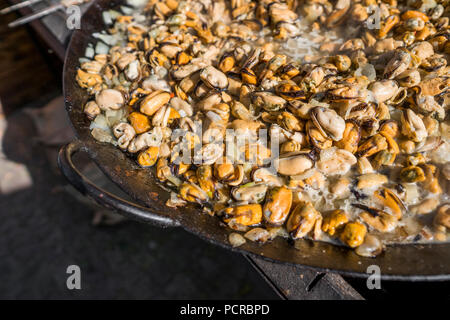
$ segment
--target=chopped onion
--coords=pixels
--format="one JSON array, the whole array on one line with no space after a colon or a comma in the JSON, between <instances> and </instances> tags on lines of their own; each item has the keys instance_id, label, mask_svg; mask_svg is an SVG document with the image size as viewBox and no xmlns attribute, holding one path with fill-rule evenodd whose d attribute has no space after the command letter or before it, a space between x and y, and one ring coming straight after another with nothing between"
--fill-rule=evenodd
<instances>
[{"instance_id":1,"label":"chopped onion","mask_svg":"<svg viewBox=\"0 0 450 320\"><path fill-rule=\"evenodd\" d=\"M133 12L133 8L132 8L125 6L121 6L120 8L123 13L127 15L131 15Z\"/></svg>"},{"instance_id":2,"label":"chopped onion","mask_svg":"<svg viewBox=\"0 0 450 320\"><path fill-rule=\"evenodd\" d=\"M108 132L110 131L110 127L108 126L108 122L105 116L101 114L99 115L97 115L95 119L91 122L90 127L90 129L98 128Z\"/></svg>"},{"instance_id":3,"label":"chopped onion","mask_svg":"<svg viewBox=\"0 0 450 320\"><path fill-rule=\"evenodd\" d=\"M95 139L100 142L105 142L110 143L114 140L110 133L103 130L99 128L94 128L93 130L92 128L91 134L94 138Z\"/></svg>"},{"instance_id":4,"label":"chopped onion","mask_svg":"<svg viewBox=\"0 0 450 320\"><path fill-rule=\"evenodd\" d=\"M168 74L168 70L165 68L161 66L156 66L154 69L155 73L159 78L160 79L164 79Z\"/></svg>"},{"instance_id":5,"label":"chopped onion","mask_svg":"<svg viewBox=\"0 0 450 320\"><path fill-rule=\"evenodd\" d=\"M245 238L241 235L237 233L231 233L228 238L230 243L233 247L238 247L246 243L246 242Z\"/></svg>"},{"instance_id":6,"label":"chopped onion","mask_svg":"<svg viewBox=\"0 0 450 320\"><path fill-rule=\"evenodd\" d=\"M92 60L85 58L79 58L79 63L81 64L86 62L90 62Z\"/></svg>"},{"instance_id":7,"label":"chopped onion","mask_svg":"<svg viewBox=\"0 0 450 320\"><path fill-rule=\"evenodd\" d=\"M137 8L145 6L147 4L148 0L127 0L126 3L131 6Z\"/></svg>"},{"instance_id":8,"label":"chopped onion","mask_svg":"<svg viewBox=\"0 0 450 320\"><path fill-rule=\"evenodd\" d=\"M126 75L128 78L128 79L132 81L136 80L139 76L140 72L139 65L140 67L139 62L138 60L135 60L128 64L128 65L125 71Z\"/></svg>"},{"instance_id":9,"label":"chopped onion","mask_svg":"<svg viewBox=\"0 0 450 320\"><path fill-rule=\"evenodd\" d=\"M404 187L405 191L405 196L404 201L407 205L411 205L416 203L420 196L419 191L416 185L416 184L405 183L401 185Z\"/></svg>"},{"instance_id":10,"label":"chopped onion","mask_svg":"<svg viewBox=\"0 0 450 320\"><path fill-rule=\"evenodd\" d=\"M118 16L121 16L121 13L117 11L114 10L110 10L108 11L110 15L113 20L116 19L117 19Z\"/></svg>"},{"instance_id":11,"label":"chopped onion","mask_svg":"<svg viewBox=\"0 0 450 320\"><path fill-rule=\"evenodd\" d=\"M184 206L187 202L179 197L178 196L175 192L171 192L170 194L170 198L166 203L167 206L175 208L176 207L180 206Z\"/></svg>"},{"instance_id":12,"label":"chopped onion","mask_svg":"<svg viewBox=\"0 0 450 320\"><path fill-rule=\"evenodd\" d=\"M122 120L123 120L125 112L123 108L116 110L108 110L105 112L105 116L107 123L109 127L113 127L116 124Z\"/></svg>"},{"instance_id":13,"label":"chopped onion","mask_svg":"<svg viewBox=\"0 0 450 320\"><path fill-rule=\"evenodd\" d=\"M132 16L134 16L134 20L138 23L142 23L146 21L146 17L145 16L141 14L136 14L136 13Z\"/></svg>"},{"instance_id":14,"label":"chopped onion","mask_svg":"<svg viewBox=\"0 0 450 320\"><path fill-rule=\"evenodd\" d=\"M88 58L94 58L95 54L95 51L93 47L91 46L93 45L88 45L88 46L85 51L85 57Z\"/></svg>"},{"instance_id":15,"label":"chopped onion","mask_svg":"<svg viewBox=\"0 0 450 320\"><path fill-rule=\"evenodd\" d=\"M175 176L171 175L170 174L167 178L169 182L170 181L173 184L178 187L179 186L183 183L182 182L180 179Z\"/></svg>"},{"instance_id":16,"label":"chopped onion","mask_svg":"<svg viewBox=\"0 0 450 320\"><path fill-rule=\"evenodd\" d=\"M106 44L101 41L98 41L95 48L95 53L98 54L108 54L110 48Z\"/></svg>"},{"instance_id":17,"label":"chopped onion","mask_svg":"<svg viewBox=\"0 0 450 320\"><path fill-rule=\"evenodd\" d=\"M432 151L431 155L431 159L435 162L439 164L445 164L445 163L450 161L450 144L446 142L445 142L440 145L434 150Z\"/></svg>"},{"instance_id":18,"label":"chopped onion","mask_svg":"<svg viewBox=\"0 0 450 320\"><path fill-rule=\"evenodd\" d=\"M100 39L102 41L106 44L112 45L113 44L112 42L113 36L108 34L100 33L97 32L92 34L96 39Z\"/></svg>"},{"instance_id":19,"label":"chopped onion","mask_svg":"<svg viewBox=\"0 0 450 320\"><path fill-rule=\"evenodd\" d=\"M305 139L305 135L300 132L295 132L291 137L292 140L297 141L295 142L303 143Z\"/></svg>"},{"instance_id":20,"label":"chopped onion","mask_svg":"<svg viewBox=\"0 0 450 320\"><path fill-rule=\"evenodd\" d=\"M113 21L111 15L109 11L103 11L102 15L104 23L107 25L109 25L113 24Z\"/></svg>"}]
</instances>

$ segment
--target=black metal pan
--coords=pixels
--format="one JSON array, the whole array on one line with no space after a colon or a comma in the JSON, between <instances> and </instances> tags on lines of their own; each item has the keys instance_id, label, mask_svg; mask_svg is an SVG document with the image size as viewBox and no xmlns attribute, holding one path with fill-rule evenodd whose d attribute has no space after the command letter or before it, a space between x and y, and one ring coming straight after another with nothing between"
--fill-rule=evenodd
<instances>
[{"instance_id":1,"label":"black metal pan","mask_svg":"<svg viewBox=\"0 0 450 320\"><path fill-rule=\"evenodd\" d=\"M371 264L380 266L383 279L416 281L423 280L443 280L450 279L450 244L422 244L389 246L386 251L374 259L360 257L349 249L324 243L305 240L296 241L295 246L284 239L279 238L262 246L249 241L241 247L233 249L228 242L228 235L232 231L222 226L217 218L206 215L197 207L193 205L177 209L165 207L169 194L157 185L154 175L148 170L142 169L117 148L111 145L97 142L90 135L89 122L82 111L82 107L88 99L88 95L75 82L76 70L79 64L78 59L84 55L87 44L97 42L90 34L103 30L102 10L117 6L121 1L96 0L82 17L81 29L74 32L66 55L63 78L65 102L66 108L79 140L64 147L59 153L59 165L66 178L79 190L105 206L116 210L128 217L163 227L180 227L212 243L228 249L259 256L277 262L311 267L319 271L329 271L357 277L367 276L366 270ZM72 161L72 155L80 151L86 152L108 177L132 197L137 202L131 203L99 189L79 173Z\"/></svg>"}]
</instances>

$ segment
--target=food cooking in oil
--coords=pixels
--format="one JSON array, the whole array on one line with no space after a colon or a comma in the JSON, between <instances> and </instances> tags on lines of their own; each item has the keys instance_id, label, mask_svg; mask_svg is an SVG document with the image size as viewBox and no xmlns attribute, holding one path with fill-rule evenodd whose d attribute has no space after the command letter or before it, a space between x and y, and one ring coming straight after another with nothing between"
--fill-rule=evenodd
<instances>
[{"instance_id":1,"label":"food cooking in oil","mask_svg":"<svg viewBox=\"0 0 450 320\"><path fill-rule=\"evenodd\" d=\"M450 175L450 126L448 114L450 103L450 26L450 2L446 0L319 0L237 0L223 1L201 0L151 0L134 2L136 8L104 11L105 31L93 35L99 41L88 46L85 57L81 58L76 80L91 96L82 108L91 122L91 134L97 141L114 144L171 190L168 206L199 205L206 214L215 216L231 229L229 239L233 247L242 245L247 241L266 242L278 237L326 241L353 248L358 255L371 258L381 253L386 244L419 242L448 241L450 226L450 204L448 194ZM230 131L241 143L228 139Z\"/></svg>"}]
</instances>

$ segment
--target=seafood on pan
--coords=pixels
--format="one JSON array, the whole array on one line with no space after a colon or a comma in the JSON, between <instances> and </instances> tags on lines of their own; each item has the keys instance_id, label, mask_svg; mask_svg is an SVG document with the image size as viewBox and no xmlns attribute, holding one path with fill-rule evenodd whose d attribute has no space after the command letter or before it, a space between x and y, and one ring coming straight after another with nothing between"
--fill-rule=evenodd
<instances>
[{"instance_id":1,"label":"seafood on pan","mask_svg":"<svg viewBox=\"0 0 450 320\"><path fill-rule=\"evenodd\" d=\"M264 243L278 236L295 240L305 238L354 248L358 256L373 257L381 253L386 244L399 243L448 241L450 228L450 125L448 111L450 104L450 3L446 0L415 1L285 0L232 0L228 1L196 0L151 0L134 2L118 11L111 10L103 12L106 29L93 35L99 41L86 47L86 56L81 58L75 81L88 92L90 98L82 108L91 122L91 134L97 141L114 144L172 191L167 206L199 205L206 214L215 216L233 230L229 238L233 246L243 245L247 240Z\"/></svg>"}]
</instances>

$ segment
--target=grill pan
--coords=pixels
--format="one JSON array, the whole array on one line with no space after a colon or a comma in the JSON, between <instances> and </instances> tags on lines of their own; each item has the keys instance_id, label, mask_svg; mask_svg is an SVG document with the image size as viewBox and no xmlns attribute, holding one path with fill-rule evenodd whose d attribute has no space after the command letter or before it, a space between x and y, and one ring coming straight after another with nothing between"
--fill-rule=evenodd
<instances>
[{"instance_id":1,"label":"grill pan","mask_svg":"<svg viewBox=\"0 0 450 320\"><path fill-rule=\"evenodd\" d=\"M209 242L227 249L285 264L298 265L311 268L323 272L334 272L353 277L367 277L366 271L369 266L376 265L380 267L382 280L433 281L450 279L450 243L440 244L418 244L390 245L382 254L375 258L366 258L358 256L350 249L325 243L306 240L296 240L295 245L285 239L277 238L271 242L261 245L248 241L239 248L232 248L228 241L228 235L233 231L223 226L217 218L204 214L198 206L189 204L185 207L175 209L164 206L170 195L158 185L156 177L147 169L143 169L113 145L97 142L90 134L89 127L90 123L82 111L82 107L88 100L88 95L75 81L76 71L79 64L78 58L83 56L88 43L97 43L91 34L105 29L102 17L102 11L122 5L122 1L97 0L92 3L83 16L81 22L81 29L74 31L67 51L64 65L63 84L65 106L78 139L60 150L58 162L64 176L81 192L104 206L117 211L127 217L162 227L178 227L192 233ZM108 177L136 201L130 202L119 198L97 187L79 172L71 158L78 152L86 152L90 157Z\"/></svg>"}]
</instances>

